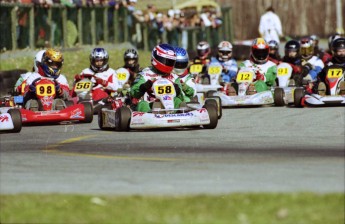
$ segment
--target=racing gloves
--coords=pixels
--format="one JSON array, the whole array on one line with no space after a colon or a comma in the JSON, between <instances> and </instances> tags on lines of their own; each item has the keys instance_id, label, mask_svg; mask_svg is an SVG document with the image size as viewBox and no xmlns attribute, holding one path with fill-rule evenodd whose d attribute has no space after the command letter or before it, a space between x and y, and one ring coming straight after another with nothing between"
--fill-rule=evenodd
<instances>
[{"instance_id":1,"label":"racing gloves","mask_svg":"<svg viewBox=\"0 0 345 224\"><path fill-rule=\"evenodd\" d=\"M141 94L142 92L142 96L143 95L152 87L153 83L151 80L147 80L146 82L140 85L139 90Z\"/></svg>"},{"instance_id":2,"label":"racing gloves","mask_svg":"<svg viewBox=\"0 0 345 224\"><path fill-rule=\"evenodd\" d=\"M96 83L105 87L106 86L108 85L108 81L102 79L97 77L95 77Z\"/></svg>"}]
</instances>

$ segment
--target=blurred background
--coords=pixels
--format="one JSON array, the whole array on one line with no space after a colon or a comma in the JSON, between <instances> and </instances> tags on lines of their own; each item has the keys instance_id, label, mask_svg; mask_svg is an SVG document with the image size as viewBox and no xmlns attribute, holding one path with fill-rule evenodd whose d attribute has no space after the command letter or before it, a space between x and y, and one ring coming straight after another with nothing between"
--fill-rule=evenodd
<instances>
[{"instance_id":1,"label":"blurred background","mask_svg":"<svg viewBox=\"0 0 345 224\"><path fill-rule=\"evenodd\" d=\"M284 36L281 40L314 34L323 39L336 32L343 32L345 4L343 0L245 0L128 0L1 0L0 39L0 48L2 52L16 49L52 47L69 48L84 45L116 44L128 42L138 49L149 50L158 43L163 42L181 46L192 51L200 40L207 40L213 48L222 40L228 40L234 43L244 43L243 40L250 40L259 36L258 29L260 17L265 11L267 7L272 6L282 22Z\"/></svg>"}]
</instances>

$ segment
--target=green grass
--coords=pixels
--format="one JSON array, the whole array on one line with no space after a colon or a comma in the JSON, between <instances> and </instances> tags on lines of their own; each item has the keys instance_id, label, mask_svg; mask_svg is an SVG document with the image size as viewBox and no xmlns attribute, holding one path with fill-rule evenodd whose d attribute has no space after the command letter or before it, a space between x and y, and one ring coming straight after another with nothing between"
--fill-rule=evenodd
<instances>
[{"instance_id":1,"label":"green grass","mask_svg":"<svg viewBox=\"0 0 345 224\"><path fill-rule=\"evenodd\" d=\"M70 51L62 51L64 58L64 64L61 73L66 75L68 82L69 80L70 87L72 87L73 79L75 74L79 74L82 70L90 66L89 57L92 48L88 47L88 48ZM11 52L5 55L5 54L0 55L0 71L4 70L21 69L25 69L31 71L33 63L35 52L38 52L40 50L33 51L29 51L21 50L23 51ZM111 47L105 47L109 54L109 64L111 68L116 69L124 65L123 56L124 52L127 48L121 49L115 49ZM143 51L139 51L139 62L142 67L146 67L150 64L150 60L151 52Z\"/></svg>"},{"instance_id":2,"label":"green grass","mask_svg":"<svg viewBox=\"0 0 345 224\"><path fill-rule=\"evenodd\" d=\"M147 223L231 223L276 224L340 224L344 223L344 194L285 193L266 194L250 193L246 194L240 193L218 196L208 196L204 195L192 196L167 197L155 196L98 196L54 194L50 195L38 194L0 195L0 223L138 223L142 224Z\"/></svg>"}]
</instances>

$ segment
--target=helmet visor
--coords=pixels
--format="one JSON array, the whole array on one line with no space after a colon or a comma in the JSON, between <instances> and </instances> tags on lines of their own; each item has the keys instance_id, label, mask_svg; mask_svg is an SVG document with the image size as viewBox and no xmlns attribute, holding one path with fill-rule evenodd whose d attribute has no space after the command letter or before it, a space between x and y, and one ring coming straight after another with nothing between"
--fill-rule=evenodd
<instances>
[{"instance_id":1,"label":"helmet visor","mask_svg":"<svg viewBox=\"0 0 345 224\"><path fill-rule=\"evenodd\" d=\"M188 67L188 63L190 62L186 61L176 61L175 65L174 66L175 68L180 69L186 69Z\"/></svg>"},{"instance_id":2,"label":"helmet visor","mask_svg":"<svg viewBox=\"0 0 345 224\"><path fill-rule=\"evenodd\" d=\"M197 53L199 56L203 56L208 53L208 49L199 49L198 48Z\"/></svg>"},{"instance_id":3,"label":"helmet visor","mask_svg":"<svg viewBox=\"0 0 345 224\"><path fill-rule=\"evenodd\" d=\"M269 54L269 49L253 49L253 55L255 59L259 60L263 60L267 59L267 58Z\"/></svg>"},{"instance_id":4,"label":"helmet visor","mask_svg":"<svg viewBox=\"0 0 345 224\"><path fill-rule=\"evenodd\" d=\"M166 66L173 67L174 67L176 61L175 59L171 59L163 57L158 55L156 51L154 51L154 58L158 61Z\"/></svg>"},{"instance_id":5,"label":"helmet visor","mask_svg":"<svg viewBox=\"0 0 345 224\"><path fill-rule=\"evenodd\" d=\"M63 62L53 61L50 59L46 59L45 63L46 63L47 66L53 69L60 69L62 66Z\"/></svg>"}]
</instances>

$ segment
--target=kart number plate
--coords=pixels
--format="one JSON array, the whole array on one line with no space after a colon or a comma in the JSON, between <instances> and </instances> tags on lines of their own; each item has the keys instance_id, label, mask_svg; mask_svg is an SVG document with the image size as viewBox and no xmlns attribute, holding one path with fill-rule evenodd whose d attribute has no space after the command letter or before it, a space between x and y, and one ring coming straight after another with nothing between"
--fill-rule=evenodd
<instances>
[{"instance_id":1,"label":"kart number plate","mask_svg":"<svg viewBox=\"0 0 345 224\"><path fill-rule=\"evenodd\" d=\"M236 78L236 82L238 83L245 82L249 82L253 80L253 74L250 72L242 72L242 71L238 73Z\"/></svg>"},{"instance_id":2,"label":"kart number plate","mask_svg":"<svg viewBox=\"0 0 345 224\"><path fill-rule=\"evenodd\" d=\"M173 84L170 84L160 85L159 84L155 86L155 92L156 96L159 96L167 94L174 94L175 89L174 88Z\"/></svg>"},{"instance_id":3,"label":"kart number plate","mask_svg":"<svg viewBox=\"0 0 345 224\"><path fill-rule=\"evenodd\" d=\"M36 92L38 96L51 96L55 95L55 88L54 84L38 84L36 87Z\"/></svg>"},{"instance_id":4,"label":"kart number plate","mask_svg":"<svg viewBox=\"0 0 345 224\"><path fill-rule=\"evenodd\" d=\"M278 68L277 75L280 76L284 76L288 75L288 68Z\"/></svg>"},{"instance_id":5,"label":"kart number plate","mask_svg":"<svg viewBox=\"0 0 345 224\"><path fill-rule=\"evenodd\" d=\"M87 91L91 89L92 83L91 81L82 81L78 82L75 86L74 90L77 92L83 91Z\"/></svg>"},{"instance_id":6,"label":"kart number plate","mask_svg":"<svg viewBox=\"0 0 345 224\"><path fill-rule=\"evenodd\" d=\"M222 67L220 66L210 66L208 69L208 74L212 76L212 75L216 75L221 74L222 70Z\"/></svg>"},{"instance_id":7,"label":"kart number plate","mask_svg":"<svg viewBox=\"0 0 345 224\"><path fill-rule=\"evenodd\" d=\"M327 78L340 78L342 75L342 69L338 68L340 69L329 69L327 73Z\"/></svg>"},{"instance_id":8,"label":"kart number plate","mask_svg":"<svg viewBox=\"0 0 345 224\"><path fill-rule=\"evenodd\" d=\"M125 73L117 73L117 77L119 81L125 81L127 78L127 74Z\"/></svg>"},{"instance_id":9,"label":"kart number plate","mask_svg":"<svg viewBox=\"0 0 345 224\"><path fill-rule=\"evenodd\" d=\"M203 66L200 64L193 64L195 65L191 65L190 68L190 73L201 73L202 71Z\"/></svg>"}]
</instances>

